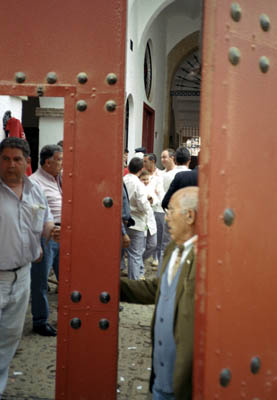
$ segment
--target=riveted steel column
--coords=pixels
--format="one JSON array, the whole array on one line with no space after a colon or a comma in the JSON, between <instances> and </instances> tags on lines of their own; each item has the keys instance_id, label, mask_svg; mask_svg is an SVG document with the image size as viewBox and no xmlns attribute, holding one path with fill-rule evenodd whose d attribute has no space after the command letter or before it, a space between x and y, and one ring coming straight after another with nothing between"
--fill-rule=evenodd
<instances>
[{"instance_id":1,"label":"riveted steel column","mask_svg":"<svg viewBox=\"0 0 277 400\"><path fill-rule=\"evenodd\" d=\"M49 0L44 3L26 0L23 7L18 7L18 2L12 0L2 4L1 12L5 17L0 25L1 51L5 59L0 65L0 94L23 96L44 96L65 97L64 126L64 157L62 231L60 261L56 399L63 400L115 399L117 382L118 281L119 273L122 170L125 47L126 0L85 0L80 3L73 0ZM34 26L34 21L38 21L35 30L25 28Z\"/></svg>"},{"instance_id":2,"label":"riveted steel column","mask_svg":"<svg viewBox=\"0 0 277 400\"><path fill-rule=\"evenodd\" d=\"M277 324L275 299L277 290L277 254L276 250L277 198L276 178L277 164L277 142L276 138L277 114L275 108L277 98L276 79L277 52L276 48L277 26L277 3L248 0L230 2L226 1L206 0L204 4L204 21L201 118L201 145L199 230L198 277L196 293L194 383L194 400L274 399L277 392L277 358L276 354L277 340L276 334Z\"/></svg>"}]
</instances>

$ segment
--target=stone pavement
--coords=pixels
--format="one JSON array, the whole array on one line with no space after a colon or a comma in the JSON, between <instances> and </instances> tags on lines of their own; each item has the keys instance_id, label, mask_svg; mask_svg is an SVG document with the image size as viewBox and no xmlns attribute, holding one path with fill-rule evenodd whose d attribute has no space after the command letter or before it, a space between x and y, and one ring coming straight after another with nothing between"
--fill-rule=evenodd
<instances>
[{"instance_id":1,"label":"stone pavement","mask_svg":"<svg viewBox=\"0 0 277 400\"><path fill-rule=\"evenodd\" d=\"M119 345L118 378L117 400L139 400L145 399L147 394L151 363L151 353L150 324L153 311L153 306L148 306L120 303L124 306L124 310L119 314ZM51 400L55 398L55 379L56 357L56 338L48 337L43 337L32 333L32 326L30 306L26 318L23 337L15 357L12 362L9 374L9 380L5 393L1 400ZM50 322L56 328L57 314L57 295L55 292L55 286L51 284L51 291L49 294L49 302L51 307ZM149 266L147 266L147 276L154 276ZM91 398L94 399L93 392Z\"/></svg>"}]
</instances>

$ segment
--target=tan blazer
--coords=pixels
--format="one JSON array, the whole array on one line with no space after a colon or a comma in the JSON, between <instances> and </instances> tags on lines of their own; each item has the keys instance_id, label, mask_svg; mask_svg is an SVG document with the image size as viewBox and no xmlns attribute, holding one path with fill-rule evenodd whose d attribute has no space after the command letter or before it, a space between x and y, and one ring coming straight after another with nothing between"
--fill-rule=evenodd
<instances>
[{"instance_id":1,"label":"tan blazer","mask_svg":"<svg viewBox=\"0 0 277 400\"><path fill-rule=\"evenodd\" d=\"M182 268L177 286L174 311L174 334L176 346L176 359L173 380L174 393L177 400L190 400L192 397L192 371L193 351L194 329L194 296L196 265L196 258L193 248L184 261L180 268ZM160 293L160 278L155 278L151 280L139 281L129 280L126 278L121 278L120 289L120 295L121 301L143 304L155 304L157 305ZM167 265L172 253L176 246L175 242L171 242L165 251L161 275L164 273ZM156 311L155 307L151 326L152 338L152 345L154 338L154 324ZM150 391L154 381L154 373L152 368L150 383Z\"/></svg>"}]
</instances>

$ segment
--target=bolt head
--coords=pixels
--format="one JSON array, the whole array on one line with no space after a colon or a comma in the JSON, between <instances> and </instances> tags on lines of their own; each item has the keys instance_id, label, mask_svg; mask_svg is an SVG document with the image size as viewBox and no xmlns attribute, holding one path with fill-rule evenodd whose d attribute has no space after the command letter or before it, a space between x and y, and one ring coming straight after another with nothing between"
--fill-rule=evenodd
<instances>
[{"instance_id":1,"label":"bolt head","mask_svg":"<svg viewBox=\"0 0 277 400\"><path fill-rule=\"evenodd\" d=\"M26 79L26 74L23 72L16 72L15 77L16 82L19 83L24 83Z\"/></svg>"},{"instance_id":2,"label":"bolt head","mask_svg":"<svg viewBox=\"0 0 277 400\"><path fill-rule=\"evenodd\" d=\"M85 72L81 72L77 75L77 79L80 84L85 84L88 80L88 76Z\"/></svg>"},{"instance_id":3,"label":"bolt head","mask_svg":"<svg viewBox=\"0 0 277 400\"><path fill-rule=\"evenodd\" d=\"M113 205L113 199L110 197L106 197L103 199L103 203L106 208L111 208Z\"/></svg>"},{"instance_id":4,"label":"bolt head","mask_svg":"<svg viewBox=\"0 0 277 400\"><path fill-rule=\"evenodd\" d=\"M262 14L260 17L260 23L262 30L266 32L270 30L270 20L268 16L266 14Z\"/></svg>"},{"instance_id":5,"label":"bolt head","mask_svg":"<svg viewBox=\"0 0 277 400\"><path fill-rule=\"evenodd\" d=\"M256 356L251 359L250 368L250 369L253 374L257 374L259 371L261 366L261 362L259 357Z\"/></svg>"},{"instance_id":6,"label":"bolt head","mask_svg":"<svg viewBox=\"0 0 277 400\"><path fill-rule=\"evenodd\" d=\"M117 81L117 75L113 73L109 73L106 78L107 81L109 85L114 85Z\"/></svg>"},{"instance_id":7,"label":"bolt head","mask_svg":"<svg viewBox=\"0 0 277 400\"><path fill-rule=\"evenodd\" d=\"M108 320L104 318L99 321L99 325L100 329L105 330L107 330L109 327L109 320Z\"/></svg>"},{"instance_id":8,"label":"bolt head","mask_svg":"<svg viewBox=\"0 0 277 400\"><path fill-rule=\"evenodd\" d=\"M87 105L86 101L82 100L80 100L76 103L76 107L78 111L83 112L87 109Z\"/></svg>"},{"instance_id":9,"label":"bolt head","mask_svg":"<svg viewBox=\"0 0 277 400\"><path fill-rule=\"evenodd\" d=\"M262 56L259 61L260 70L264 73L265 73L269 70L270 64L269 60L266 56Z\"/></svg>"},{"instance_id":10,"label":"bolt head","mask_svg":"<svg viewBox=\"0 0 277 400\"><path fill-rule=\"evenodd\" d=\"M114 112L116 110L116 106L117 106L115 101L114 100L110 100L106 102L105 106L107 111L112 112Z\"/></svg>"},{"instance_id":11,"label":"bolt head","mask_svg":"<svg viewBox=\"0 0 277 400\"><path fill-rule=\"evenodd\" d=\"M242 13L240 5L237 3L232 3L230 13L232 18L235 22L239 22L239 21L241 18Z\"/></svg>"},{"instance_id":12,"label":"bolt head","mask_svg":"<svg viewBox=\"0 0 277 400\"><path fill-rule=\"evenodd\" d=\"M76 318L71 319L70 324L73 329L79 329L81 327L82 323L80 319L75 317Z\"/></svg>"},{"instance_id":13,"label":"bolt head","mask_svg":"<svg viewBox=\"0 0 277 400\"><path fill-rule=\"evenodd\" d=\"M81 293L77 291L73 291L71 294L71 298L72 302L76 303L80 302L80 301L82 297Z\"/></svg>"},{"instance_id":14,"label":"bolt head","mask_svg":"<svg viewBox=\"0 0 277 400\"><path fill-rule=\"evenodd\" d=\"M230 61L232 65L237 65L239 63L241 56L239 49L235 47L231 47L229 50L229 61Z\"/></svg>"},{"instance_id":15,"label":"bolt head","mask_svg":"<svg viewBox=\"0 0 277 400\"><path fill-rule=\"evenodd\" d=\"M110 294L107 292L102 292L99 297L101 302L105 304L107 304L110 300Z\"/></svg>"},{"instance_id":16,"label":"bolt head","mask_svg":"<svg viewBox=\"0 0 277 400\"><path fill-rule=\"evenodd\" d=\"M46 81L47 79L47 83L51 84L55 84L57 81L57 76L55 72L50 72L47 74Z\"/></svg>"},{"instance_id":17,"label":"bolt head","mask_svg":"<svg viewBox=\"0 0 277 400\"><path fill-rule=\"evenodd\" d=\"M227 226L231 226L233 224L235 217L234 211L232 209L228 208L226 209L225 209L223 218L224 222Z\"/></svg>"},{"instance_id":18,"label":"bolt head","mask_svg":"<svg viewBox=\"0 0 277 400\"><path fill-rule=\"evenodd\" d=\"M222 369L219 380L221 386L226 387L228 386L230 382L232 377L231 372L228 368Z\"/></svg>"}]
</instances>

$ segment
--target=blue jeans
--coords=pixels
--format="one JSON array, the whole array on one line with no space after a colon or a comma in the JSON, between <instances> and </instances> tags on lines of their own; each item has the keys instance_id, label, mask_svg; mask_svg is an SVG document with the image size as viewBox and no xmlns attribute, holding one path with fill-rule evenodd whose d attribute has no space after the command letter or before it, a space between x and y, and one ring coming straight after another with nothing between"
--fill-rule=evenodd
<instances>
[{"instance_id":1,"label":"blue jeans","mask_svg":"<svg viewBox=\"0 0 277 400\"><path fill-rule=\"evenodd\" d=\"M174 400L176 399L174 395L175 394L171 394L163 392L156 388L155 387L155 382L152 388L152 400Z\"/></svg>"},{"instance_id":2,"label":"blue jeans","mask_svg":"<svg viewBox=\"0 0 277 400\"><path fill-rule=\"evenodd\" d=\"M58 280L59 256L59 244L51 239L46 245L46 240L42 237L41 244L43 251L43 256L42 260L38 263L32 263L31 274L31 290L32 304L33 326L40 326L47 323L48 318L49 314L49 307L47 295L48 291L48 277L52 266Z\"/></svg>"},{"instance_id":3,"label":"blue jeans","mask_svg":"<svg viewBox=\"0 0 277 400\"><path fill-rule=\"evenodd\" d=\"M133 229L127 228L127 233L131 240L130 246L126 249L128 257L128 279L139 280L140 276L144 274L144 267L142 255L144 251L144 231L138 231Z\"/></svg>"},{"instance_id":4,"label":"blue jeans","mask_svg":"<svg viewBox=\"0 0 277 400\"><path fill-rule=\"evenodd\" d=\"M164 227L164 223L165 213L161 212L154 212L154 214L157 226L157 240L156 255L155 259L156 259L160 262L161 257L162 245L163 233Z\"/></svg>"},{"instance_id":5,"label":"blue jeans","mask_svg":"<svg viewBox=\"0 0 277 400\"><path fill-rule=\"evenodd\" d=\"M163 260L163 256L166 249L171 240L170 234L168 228L167 222L164 219L164 227L162 240L160 257L158 269L157 275L160 276Z\"/></svg>"},{"instance_id":6,"label":"blue jeans","mask_svg":"<svg viewBox=\"0 0 277 400\"><path fill-rule=\"evenodd\" d=\"M143 255L143 261L147 260L150 256L155 255L156 250L157 246L157 235L156 233L152 235L150 233L149 228L147 231L147 235L148 236L144 237L144 245L145 249Z\"/></svg>"}]
</instances>

